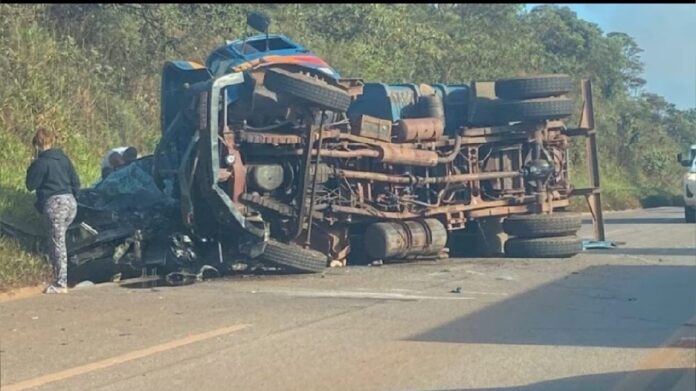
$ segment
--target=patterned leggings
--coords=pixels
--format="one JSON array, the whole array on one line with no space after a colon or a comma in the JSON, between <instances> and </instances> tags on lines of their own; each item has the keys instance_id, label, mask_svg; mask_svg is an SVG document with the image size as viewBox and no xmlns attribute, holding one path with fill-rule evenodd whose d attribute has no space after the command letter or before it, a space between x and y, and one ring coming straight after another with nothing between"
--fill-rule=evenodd
<instances>
[{"instance_id":1,"label":"patterned leggings","mask_svg":"<svg viewBox=\"0 0 696 391\"><path fill-rule=\"evenodd\" d=\"M51 224L50 235L51 233L51 245L50 258L54 272L55 284L62 287L67 287L67 261L66 232L69 226L76 217L77 209L77 204L75 198L70 194L50 196L44 205L44 213L48 218Z\"/></svg>"}]
</instances>

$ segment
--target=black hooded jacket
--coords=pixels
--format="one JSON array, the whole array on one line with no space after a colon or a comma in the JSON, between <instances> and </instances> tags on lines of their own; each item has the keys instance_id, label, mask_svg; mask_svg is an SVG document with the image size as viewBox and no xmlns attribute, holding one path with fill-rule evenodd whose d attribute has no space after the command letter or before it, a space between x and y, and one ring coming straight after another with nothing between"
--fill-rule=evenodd
<instances>
[{"instance_id":1,"label":"black hooded jacket","mask_svg":"<svg viewBox=\"0 0 696 391\"><path fill-rule=\"evenodd\" d=\"M77 196L80 188L80 181L72 163L61 149L49 149L40 153L37 159L33 161L27 171L26 182L26 186L29 191L36 190L37 200L35 206L40 213L43 213L43 208L45 203L48 198L55 195L70 194Z\"/></svg>"}]
</instances>

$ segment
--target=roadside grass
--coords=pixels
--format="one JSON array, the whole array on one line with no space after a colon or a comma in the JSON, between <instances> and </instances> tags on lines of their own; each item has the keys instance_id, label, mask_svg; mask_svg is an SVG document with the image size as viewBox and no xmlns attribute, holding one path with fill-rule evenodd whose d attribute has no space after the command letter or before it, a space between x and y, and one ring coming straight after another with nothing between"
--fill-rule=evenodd
<instances>
[{"instance_id":1,"label":"roadside grass","mask_svg":"<svg viewBox=\"0 0 696 391\"><path fill-rule=\"evenodd\" d=\"M62 148L73 162L84 187L91 186L100 175L99 159L108 148L125 143L136 146L144 153L153 145L159 135L154 124L147 122L156 108L135 100L125 98L114 92L103 76L94 72L101 64L95 64L92 56L85 56L82 48L73 40L56 39L38 20L35 8L17 8L15 18L2 20L13 25L9 27L0 22L0 47L7 49L7 55L0 60L0 69L7 79L0 86L0 178L0 220L11 224L30 234L40 235L45 232L43 218L34 208L35 196L25 189L25 176L32 157L31 139L37 126L45 126L57 134L57 146ZM33 246L5 237L0 237L0 290L31 284L44 280L51 270L45 257L37 255Z\"/></svg>"},{"instance_id":2,"label":"roadside grass","mask_svg":"<svg viewBox=\"0 0 696 391\"><path fill-rule=\"evenodd\" d=\"M607 165L600 168L600 185L603 209L607 211L657 207L664 206L683 206L683 199L679 188L680 175L670 181L662 178L660 186L652 180L641 175L634 175L632 181L621 167ZM571 167L571 183L577 188L589 187L589 182L587 170L583 165L582 167ZM581 212L589 211L585 197L572 197L570 209Z\"/></svg>"},{"instance_id":3,"label":"roadside grass","mask_svg":"<svg viewBox=\"0 0 696 391\"><path fill-rule=\"evenodd\" d=\"M46 257L35 252L28 243L21 243L16 239L0 235L0 292L15 288L34 285L49 279L51 275L50 265ZM0 175L0 221L11 224L30 234L41 235L43 227L43 221L33 205L35 199L34 195L22 189L18 185L23 179L24 170L17 172L15 161L5 166L8 170L3 169ZM4 144L0 149L0 154L12 148Z\"/></svg>"},{"instance_id":4,"label":"roadside grass","mask_svg":"<svg viewBox=\"0 0 696 391\"><path fill-rule=\"evenodd\" d=\"M44 236L46 232L46 224L42 216L34 207L35 195L26 191L24 182L26 170L30 161L30 155L29 148L24 147L16 141L0 143L0 159L7 162L0 171L0 221L10 224L31 236ZM51 274L51 267L47 257L41 254L36 245L30 240L13 238L0 235L0 291L32 285L50 280ZM78 159L73 159L77 170L85 187L89 186L97 178L98 162L97 157L90 157L89 162L86 158ZM6 134L0 137L0 141L10 141ZM89 156L94 154L83 153L79 156ZM71 149L76 150L76 145L72 144ZM97 166L97 168L90 167L86 165Z\"/></svg>"},{"instance_id":5,"label":"roadside grass","mask_svg":"<svg viewBox=\"0 0 696 391\"><path fill-rule=\"evenodd\" d=\"M15 288L34 285L48 281L51 276L51 268L46 257L28 251L15 239L4 237L0 237L0 292L6 291Z\"/></svg>"}]
</instances>

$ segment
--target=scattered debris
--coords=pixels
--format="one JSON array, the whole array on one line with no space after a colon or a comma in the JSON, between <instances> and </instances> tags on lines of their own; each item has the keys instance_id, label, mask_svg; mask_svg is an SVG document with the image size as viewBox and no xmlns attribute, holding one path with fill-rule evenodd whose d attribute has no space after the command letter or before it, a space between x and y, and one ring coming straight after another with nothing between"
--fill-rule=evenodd
<instances>
[{"instance_id":1,"label":"scattered debris","mask_svg":"<svg viewBox=\"0 0 696 391\"><path fill-rule=\"evenodd\" d=\"M206 265L202 266L198 274L197 275L197 280L202 281L214 278L219 278L221 275L219 271L214 267L209 265Z\"/></svg>"},{"instance_id":2,"label":"scattered debris","mask_svg":"<svg viewBox=\"0 0 696 391\"><path fill-rule=\"evenodd\" d=\"M193 284L198 278L196 274L186 272L176 271L178 272L173 272L166 275L165 279L167 283L173 286L177 286Z\"/></svg>"},{"instance_id":3,"label":"scattered debris","mask_svg":"<svg viewBox=\"0 0 696 391\"><path fill-rule=\"evenodd\" d=\"M582 242L583 250L594 249L613 249L617 248L619 243L614 241L610 241L604 240L606 241L594 240L583 240Z\"/></svg>"},{"instance_id":4,"label":"scattered debris","mask_svg":"<svg viewBox=\"0 0 696 391\"><path fill-rule=\"evenodd\" d=\"M86 280L85 280L75 285L73 289L81 289L93 286L95 285L92 281Z\"/></svg>"}]
</instances>

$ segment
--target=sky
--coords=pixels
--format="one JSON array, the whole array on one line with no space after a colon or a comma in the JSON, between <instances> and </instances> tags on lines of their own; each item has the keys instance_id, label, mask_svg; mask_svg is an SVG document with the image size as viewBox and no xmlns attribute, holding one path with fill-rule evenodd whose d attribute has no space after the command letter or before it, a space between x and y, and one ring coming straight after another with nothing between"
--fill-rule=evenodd
<instances>
[{"instance_id":1,"label":"sky","mask_svg":"<svg viewBox=\"0 0 696 391\"><path fill-rule=\"evenodd\" d=\"M644 50L641 57L644 64L644 78L647 82L644 90L660 95L680 109L696 108L696 4L560 4L569 7L578 14L578 17L598 25L605 34L614 31L626 33L634 38L640 48ZM526 4L528 10L539 4Z\"/></svg>"}]
</instances>

